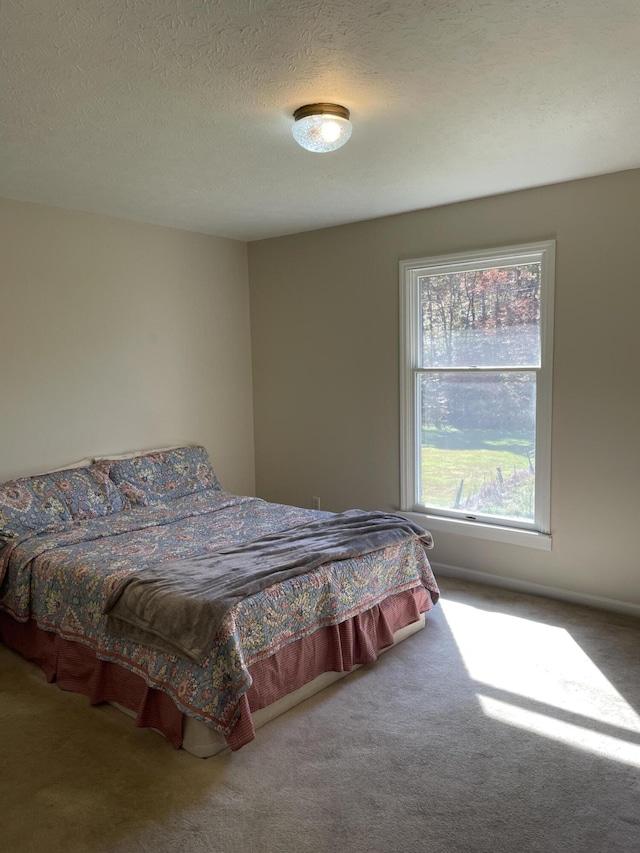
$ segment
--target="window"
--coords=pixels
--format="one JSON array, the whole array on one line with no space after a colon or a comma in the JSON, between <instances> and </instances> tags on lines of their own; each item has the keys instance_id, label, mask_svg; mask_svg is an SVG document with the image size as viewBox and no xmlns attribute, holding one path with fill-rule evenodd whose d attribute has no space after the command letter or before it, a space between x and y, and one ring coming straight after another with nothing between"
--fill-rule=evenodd
<instances>
[{"instance_id":1,"label":"window","mask_svg":"<svg viewBox=\"0 0 640 853\"><path fill-rule=\"evenodd\" d=\"M553 278L555 242L551 241L514 247L401 262L401 374L402 510L429 515L430 526L490 538L550 547L550 461Z\"/></svg>"}]
</instances>

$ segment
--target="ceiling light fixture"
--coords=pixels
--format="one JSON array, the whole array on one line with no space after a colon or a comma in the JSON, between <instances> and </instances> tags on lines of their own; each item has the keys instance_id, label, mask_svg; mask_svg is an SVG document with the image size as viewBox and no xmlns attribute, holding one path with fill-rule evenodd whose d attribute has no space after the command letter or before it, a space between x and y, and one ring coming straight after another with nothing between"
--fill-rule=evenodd
<instances>
[{"instance_id":1,"label":"ceiling light fixture","mask_svg":"<svg viewBox=\"0 0 640 853\"><path fill-rule=\"evenodd\" d=\"M321 153L333 151L343 146L350 138L352 131L352 126L350 120L350 111L343 106L327 103L317 103L303 106L297 109L294 113L295 122L292 130L295 140L305 149L314 152Z\"/></svg>"}]
</instances>

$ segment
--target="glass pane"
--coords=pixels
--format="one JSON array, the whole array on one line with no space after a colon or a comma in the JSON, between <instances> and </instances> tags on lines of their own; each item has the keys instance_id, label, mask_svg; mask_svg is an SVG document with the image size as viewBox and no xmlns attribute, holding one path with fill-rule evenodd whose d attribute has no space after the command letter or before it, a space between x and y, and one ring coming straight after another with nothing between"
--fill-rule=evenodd
<instances>
[{"instance_id":1,"label":"glass pane","mask_svg":"<svg viewBox=\"0 0 640 853\"><path fill-rule=\"evenodd\" d=\"M422 367L461 367L540 366L540 262L525 265L420 277L422 320Z\"/></svg>"},{"instance_id":2,"label":"glass pane","mask_svg":"<svg viewBox=\"0 0 640 853\"><path fill-rule=\"evenodd\" d=\"M534 521L535 441L535 414L536 378L533 372L518 371L506 373L451 373L419 374L421 410L421 501L424 506L445 509L455 509L470 515L477 514Z\"/></svg>"}]
</instances>

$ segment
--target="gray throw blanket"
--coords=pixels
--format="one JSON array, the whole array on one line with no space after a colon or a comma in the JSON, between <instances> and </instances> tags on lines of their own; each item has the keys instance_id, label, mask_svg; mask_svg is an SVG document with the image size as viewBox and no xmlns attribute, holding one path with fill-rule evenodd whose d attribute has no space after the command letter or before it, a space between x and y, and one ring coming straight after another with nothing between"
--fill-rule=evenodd
<instances>
[{"instance_id":1,"label":"gray throw blanket","mask_svg":"<svg viewBox=\"0 0 640 853\"><path fill-rule=\"evenodd\" d=\"M108 615L108 629L124 638L182 655L201 664L213 646L215 636L228 611L244 598L279 582L308 572L324 563L356 557L409 539L420 539L426 548L434 547L430 533L400 516L385 513L352 510L291 528L224 550L146 567L125 577L109 596L103 612Z\"/></svg>"}]
</instances>

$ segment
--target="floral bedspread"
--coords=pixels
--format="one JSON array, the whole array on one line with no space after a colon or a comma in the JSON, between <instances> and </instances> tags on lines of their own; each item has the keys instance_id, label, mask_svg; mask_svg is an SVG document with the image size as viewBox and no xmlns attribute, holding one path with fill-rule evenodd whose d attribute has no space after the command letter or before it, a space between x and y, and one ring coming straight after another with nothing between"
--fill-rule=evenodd
<instances>
[{"instance_id":1,"label":"floral bedspread","mask_svg":"<svg viewBox=\"0 0 640 853\"><path fill-rule=\"evenodd\" d=\"M34 618L40 627L92 647L100 659L116 662L142 676L148 685L167 692L181 710L228 734L239 715L239 698L252 685L248 666L318 628L343 621L374 606L388 596L423 584L435 602L439 592L422 544L413 540L352 559L325 564L309 573L278 584L240 602L228 615L218 633L216 645L202 666L181 657L120 639L107 633L103 605L113 588L126 574L156 563L216 551L329 514L276 504L210 489L201 492L105 517L73 522L66 530L33 535L9 545L0 552L0 607L22 622Z\"/></svg>"}]
</instances>

